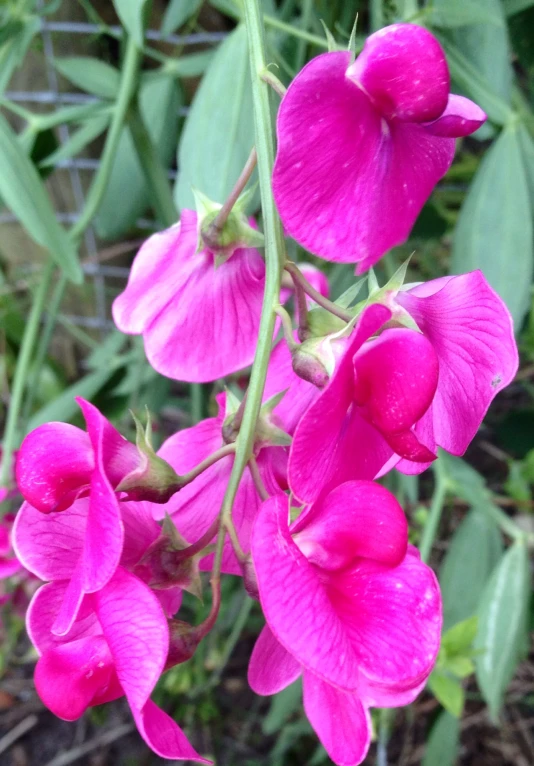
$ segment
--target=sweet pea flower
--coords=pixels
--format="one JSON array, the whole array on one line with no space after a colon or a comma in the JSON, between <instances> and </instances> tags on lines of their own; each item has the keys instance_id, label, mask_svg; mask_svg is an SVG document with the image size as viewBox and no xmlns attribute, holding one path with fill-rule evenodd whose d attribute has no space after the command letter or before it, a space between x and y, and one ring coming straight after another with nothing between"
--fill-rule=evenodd
<instances>
[{"instance_id":1,"label":"sweet pea flower","mask_svg":"<svg viewBox=\"0 0 534 766\"><path fill-rule=\"evenodd\" d=\"M253 361L258 334L265 277L265 266L259 252L252 248L239 248L223 263L216 265L216 255L205 247L198 252L198 213L184 209L178 224L149 238L141 248L133 263L126 289L114 301L112 310L115 323L122 332L135 335L142 334L148 361L155 370L170 378L192 382L209 382L249 366Z\"/></svg>"},{"instance_id":2,"label":"sweet pea flower","mask_svg":"<svg viewBox=\"0 0 534 766\"><path fill-rule=\"evenodd\" d=\"M371 734L368 707L394 707L412 702L426 682L438 654L442 619L439 587L433 572L421 561L416 550L408 545L406 519L397 501L385 488L371 482L357 481L342 484L308 508L290 525L288 497L280 494L262 503L252 531L251 548L261 603L267 621L252 654L249 670L249 684L259 694L275 694L303 674L304 704L306 714L331 758L341 766L357 766L366 756Z\"/></svg>"},{"instance_id":3,"label":"sweet pea flower","mask_svg":"<svg viewBox=\"0 0 534 766\"><path fill-rule=\"evenodd\" d=\"M234 455L230 454L220 459L187 485L166 504L153 506L154 518L161 518L166 514L170 515L180 533L189 541L197 540L206 532L219 513L234 461ZM191 428L181 430L165 441L157 453L178 472L186 473L224 445L223 428L225 422L226 396L222 394L217 396L219 411L217 417L205 419ZM250 533L253 521L261 502L248 465L239 486L233 506L232 516L243 552L248 553L250 545ZM269 493L279 492L287 487L286 477L287 453L284 447L256 444L255 455L261 479ZM223 550L222 573L241 574L242 570L228 539ZM201 569L210 569L213 561L213 553L201 560Z\"/></svg>"},{"instance_id":4,"label":"sweet pea flower","mask_svg":"<svg viewBox=\"0 0 534 766\"><path fill-rule=\"evenodd\" d=\"M273 192L284 225L288 233L312 253L335 262L356 262L358 274L369 268L389 249L405 241L420 211L436 184L447 171L453 160L456 137L469 135L482 125L487 117L480 108L466 98L449 93L450 77L444 52L432 34L422 27L410 24L396 24L380 30L368 38L360 55L352 62L350 52L329 52L314 58L294 79L280 105L277 122L278 148L273 177Z\"/></svg>"},{"instance_id":5,"label":"sweet pea flower","mask_svg":"<svg viewBox=\"0 0 534 766\"><path fill-rule=\"evenodd\" d=\"M90 707L114 700L125 694L140 734L154 752L164 758L210 763L196 753L179 726L149 698L166 665L169 648L169 630L165 613L155 594L142 581L120 566L109 582L97 593L84 596L77 617L65 635L58 637L53 628L56 615L60 610L69 586L65 579L46 584L36 593L28 611L28 633L39 654L35 672L35 686L44 704L57 716L68 721L76 720Z\"/></svg>"},{"instance_id":6,"label":"sweet pea flower","mask_svg":"<svg viewBox=\"0 0 534 766\"><path fill-rule=\"evenodd\" d=\"M398 292L391 305L395 316L399 309L408 314L432 345L439 361L439 377L437 389L431 405L414 427L416 439L434 453L438 445L454 455L463 455L476 433L491 403L497 394L513 380L517 371L519 359L512 318L504 302L491 287L480 270L463 275L441 278ZM419 473L429 465L396 456L393 460L397 469L405 473Z\"/></svg>"}]
</instances>

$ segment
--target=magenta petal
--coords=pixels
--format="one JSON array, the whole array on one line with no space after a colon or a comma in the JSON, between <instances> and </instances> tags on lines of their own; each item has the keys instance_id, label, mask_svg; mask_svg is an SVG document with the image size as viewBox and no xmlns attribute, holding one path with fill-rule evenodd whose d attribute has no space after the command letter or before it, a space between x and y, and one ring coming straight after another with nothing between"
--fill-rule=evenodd
<instances>
[{"instance_id":1,"label":"magenta petal","mask_svg":"<svg viewBox=\"0 0 534 766\"><path fill-rule=\"evenodd\" d=\"M405 241L421 209L437 182L449 168L454 154L454 140L433 136L421 125L396 121L386 123L365 93L345 76L351 54L342 52L323 54L312 60L292 82L281 104L277 121L278 149L273 176L273 192L283 222L289 234L308 250L328 260L339 262L358 262L358 274L370 267L390 248Z\"/></svg>"},{"instance_id":2,"label":"magenta petal","mask_svg":"<svg viewBox=\"0 0 534 766\"><path fill-rule=\"evenodd\" d=\"M366 309L352 333L344 354L339 362L329 383L303 415L296 429L290 453L288 472L290 487L297 498L303 502L313 503L335 473L340 463L353 460L346 443L340 441L347 428L347 412L351 406L353 395L353 356L366 340L378 330L391 316L389 309L380 305L374 305ZM355 464L353 475L347 476L345 470L339 478L338 484L350 478L373 479L381 466L388 459L388 455L380 464L362 464L360 473ZM369 445L365 441L366 451Z\"/></svg>"},{"instance_id":3,"label":"magenta petal","mask_svg":"<svg viewBox=\"0 0 534 766\"><path fill-rule=\"evenodd\" d=\"M67 585L66 581L44 584L34 595L29 605L26 617L26 625L28 634L37 651L42 654L49 649L64 643L100 634L101 630L95 613L88 601L84 602L76 620L66 636L59 637L52 632L52 627L63 602Z\"/></svg>"},{"instance_id":4,"label":"magenta petal","mask_svg":"<svg viewBox=\"0 0 534 766\"><path fill-rule=\"evenodd\" d=\"M261 695L271 695L277 693L295 681L302 674L302 667L295 659L280 643L275 637L268 625L265 625L258 637L251 656L248 671L248 682L254 692Z\"/></svg>"},{"instance_id":5,"label":"magenta petal","mask_svg":"<svg viewBox=\"0 0 534 766\"><path fill-rule=\"evenodd\" d=\"M182 214L180 230L167 237L160 235L157 241L147 243L137 256L127 289L114 303L114 317L118 327L126 332L142 332L148 360L157 371L171 378L193 382L209 382L248 366L253 361L258 333L263 295L265 266L260 254L254 249L239 249L225 262L215 268L213 255L206 249L197 254L198 237L196 212L184 210Z\"/></svg>"},{"instance_id":6,"label":"magenta petal","mask_svg":"<svg viewBox=\"0 0 534 766\"><path fill-rule=\"evenodd\" d=\"M72 629L75 621L78 617L79 613L85 594L83 586L83 559L80 558L67 584L62 602L52 627L52 631L57 637L62 637L68 634Z\"/></svg>"},{"instance_id":7,"label":"magenta petal","mask_svg":"<svg viewBox=\"0 0 534 766\"><path fill-rule=\"evenodd\" d=\"M436 136L453 138L467 136L476 131L486 121L487 116L479 106L465 97L458 95L450 94L446 108L442 115L432 122L425 125L426 130Z\"/></svg>"},{"instance_id":8,"label":"magenta petal","mask_svg":"<svg viewBox=\"0 0 534 766\"><path fill-rule=\"evenodd\" d=\"M55 715L64 720L73 721L80 717L85 711L112 682L113 664L106 640L101 636L91 636L73 641L47 650L37 662L34 679L37 692L44 703Z\"/></svg>"},{"instance_id":9,"label":"magenta petal","mask_svg":"<svg viewBox=\"0 0 534 766\"><path fill-rule=\"evenodd\" d=\"M514 378L519 363L511 316L503 301L488 284L481 271L476 271L465 275L449 278L439 290L425 297L418 297L418 289L398 293L397 300L411 315L419 327L432 344L439 360L440 369L438 386L432 407L434 439L437 444L453 454L462 455L470 443L496 394Z\"/></svg>"},{"instance_id":10,"label":"magenta petal","mask_svg":"<svg viewBox=\"0 0 534 766\"><path fill-rule=\"evenodd\" d=\"M13 530L13 546L17 557L28 570L43 580L62 580L71 578L82 551L89 505L89 500L83 497L62 513L45 515L25 502L17 514Z\"/></svg>"},{"instance_id":11,"label":"magenta petal","mask_svg":"<svg viewBox=\"0 0 534 766\"><path fill-rule=\"evenodd\" d=\"M146 501L128 501L120 503L120 511L124 529L124 542L120 564L126 568L130 568L137 564L151 544L158 538L161 532L161 528L153 518L153 504Z\"/></svg>"},{"instance_id":12,"label":"magenta petal","mask_svg":"<svg viewBox=\"0 0 534 766\"><path fill-rule=\"evenodd\" d=\"M365 759L371 739L371 723L369 713L356 694L342 691L326 683L311 672L304 672L303 684L304 709L310 722L331 759L338 766L357 766Z\"/></svg>"},{"instance_id":13,"label":"magenta petal","mask_svg":"<svg viewBox=\"0 0 534 766\"><path fill-rule=\"evenodd\" d=\"M400 564L407 550L408 528L406 518L396 498L382 486L366 481L350 481L339 486L316 503L308 512L301 515L291 527L293 539L309 561L325 569L338 569L347 566L357 558L367 558L392 566Z\"/></svg>"},{"instance_id":14,"label":"magenta petal","mask_svg":"<svg viewBox=\"0 0 534 766\"><path fill-rule=\"evenodd\" d=\"M212 764L212 762L201 757L193 748L180 728L173 719L150 700L140 709L132 708L132 713L139 732L146 743L154 752L162 758L177 760L190 760L201 763Z\"/></svg>"},{"instance_id":15,"label":"magenta petal","mask_svg":"<svg viewBox=\"0 0 534 766\"><path fill-rule=\"evenodd\" d=\"M379 338L366 344L354 358L355 381L354 396L364 415L380 432L396 452L406 458L417 459L418 440L408 431L425 413L431 405L438 383L439 365L438 358L431 342L425 335L409 329L390 329L383 332ZM421 454L421 459L428 461L434 457L426 447Z\"/></svg>"},{"instance_id":16,"label":"magenta petal","mask_svg":"<svg viewBox=\"0 0 534 766\"><path fill-rule=\"evenodd\" d=\"M385 118L414 122L422 122L438 118L446 107L449 93L450 77L444 52L436 38L423 27L411 24L395 24L382 29L368 37L361 53L347 71L347 76L365 91Z\"/></svg>"},{"instance_id":17,"label":"magenta petal","mask_svg":"<svg viewBox=\"0 0 534 766\"><path fill-rule=\"evenodd\" d=\"M371 681L362 673L359 686L358 693L365 705L372 707L390 708L397 707L402 707L411 704L419 695L426 685L427 681L426 677L418 684L407 689L400 689L395 685L380 684Z\"/></svg>"},{"instance_id":18,"label":"magenta petal","mask_svg":"<svg viewBox=\"0 0 534 766\"><path fill-rule=\"evenodd\" d=\"M122 522L118 500L103 470L99 464L95 469L91 479L89 503L89 510L85 535L83 555L83 588L86 593L91 593L101 589L109 581L119 564L122 553L124 537L124 528Z\"/></svg>"},{"instance_id":19,"label":"magenta petal","mask_svg":"<svg viewBox=\"0 0 534 766\"><path fill-rule=\"evenodd\" d=\"M94 465L93 453L88 435L80 429L69 424L52 422L42 425L26 436L18 454L16 464L16 481L19 489L25 500L40 511L46 513L69 507L79 493L80 489L89 483L90 475Z\"/></svg>"},{"instance_id":20,"label":"magenta petal","mask_svg":"<svg viewBox=\"0 0 534 766\"><path fill-rule=\"evenodd\" d=\"M332 606L350 637L362 671L370 682L404 691L414 688L428 676L436 659L439 648L442 617L440 592L435 574L410 550L399 567L389 568L368 560L362 560L352 568L337 573L331 579L328 590Z\"/></svg>"},{"instance_id":21,"label":"magenta petal","mask_svg":"<svg viewBox=\"0 0 534 766\"><path fill-rule=\"evenodd\" d=\"M132 708L141 709L147 701L163 670L167 657L169 642L169 635L166 617L158 600L152 591L135 576L119 567L108 585L93 596L97 615L112 655L118 678Z\"/></svg>"},{"instance_id":22,"label":"magenta petal","mask_svg":"<svg viewBox=\"0 0 534 766\"><path fill-rule=\"evenodd\" d=\"M343 688L357 689L359 670L355 652L343 625L333 608L322 582L320 570L308 562L290 536L288 526L288 498L284 495L276 495L263 503L255 521L251 544L252 556L257 576L261 604L268 623L274 635L286 650L291 653L300 664ZM344 658L342 664L339 660L340 656Z\"/></svg>"}]
</instances>

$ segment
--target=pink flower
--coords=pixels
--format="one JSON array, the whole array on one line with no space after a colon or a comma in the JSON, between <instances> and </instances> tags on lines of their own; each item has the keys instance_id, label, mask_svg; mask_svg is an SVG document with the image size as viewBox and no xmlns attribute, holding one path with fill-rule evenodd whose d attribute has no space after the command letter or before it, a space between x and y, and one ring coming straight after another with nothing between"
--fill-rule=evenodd
<instances>
[{"instance_id":1,"label":"pink flower","mask_svg":"<svg viewBox=\"0 0 534 766\"><path fill-rule=\"evenodd\" d=\"M53 629L54 622L69 586L66 580L45 584L35 595L28 613L28 633L40 656L35 671L36 688L45 705L57 716L68 721L76 720L90 707L126 696L139 732L147 744L160 756L164 758L210 763L197 754L178 725L150 700L150 696L165 667L169 648L169 631L165 614L155 594L140 580L120 566L111 579L100 591L84 597L77 616L66 634L58 638Z\"/></svg>"},{"instance_id":2,"label":"pink flower","mask_svg":"<svg viewBox=\"0 0 534 766\"><path fill-rule=\"evenodd\" d=\"M113 303L114 322L123 333L143 335L148 362L160 373L174 379L193 382L209 382L244 368L252 363L258 334L264 285L264 263L259 253L251 248L237 249L229 259L216 267L214 254L206 248L198 252L197 213L183 209L179 224L149 238L135 258L126 289Z\"/></svg>"},{"instance_id":3,"label":"pink flower","mask_svg":"<svg viewBox=\"0 0 534 766\"><path fill-rule=\"evenodd\" d=\"M435 455L416 438L413 427L430 407L437 387L439 368L437 357L430 341L423 334L407 329L383 329L378 338L371 340L391 317L391 311L383 305L372 305L363 312L327 385L302 416L295 431L288 467L290 488L301 502L314 502L323 490L351 479L373 479L395 452L409 459L424 462L434 459Z\"/></svg>"},{"instance_id":4,"label":"pink flower","mask_svg":"<svg viewBox=\"0 0 534 766\"><path fill-rule=\"evenodd\" d=\"M326 53L315 58L300 72L290 86L280 106L277 125L278 149L273 178L273 191L282 220L289 234L308 250L333 262L358 262L358 274L367 269L388 250L406 239L422 207L436 184L449 168L454 156L454 138L471 134L486 120L486 114L466 98L449 94L450 77L444 53L436 39L424 27L408 24L396 24L383 29L368 37L361 55L352 64L349 52Z\"/></svg>"},{"instance_id":5,"label":"pink flower","mask_svg":"<svg viewBox=\"0 0 534 766\"><path fill-rule=\"evenodd\" d=\"M156 518L162 518L166 513L170 515L181 535L190 542L197 540L206 532L219 513L234 461L234 455L228 455L207 469L177 494L165 505L153 505L153 511ZM219 411L217 417L204 420L192 428L182 430L170 437L161 447L158 454L179 472L186 473L223 445L222 431L225 418L225 394L217 396ZM261 502L248 467L247 466L237 493L232 515L244 553L249 551L251 526ZM268 493L278 492L287 487L286 478L287 451L282 447L256 445L255 452L260 474ZM241 575L241 569L228 539L223 552L222 572ZM213 555L211 554L201 562L201 569L211 569Z\"/></svg>"},{"instance_id":6,"label":"pink flower","mask_svg":"<svg viewBox=\"0 0 534 766\"><path fill-rule=\"evenodd\" d=\"M254 649L249 669L249 683L258 694L274 694L304 673L304 709L332 760L345 766L362 763L370 742L369 706L392 707L412 702L428 678L438 653L441 628L441 602L437 580L412 547L407 546L407 521L395 498L381 486L367 482L346 482L305 511L290 525L288 499L283 494L271 498L262 505L254 524L251 547L261 602L267 624Z\"/></svg>"},{"instance_id":7,"label":"pink flower","mask_svg":"<svg viewBox=\"0 0 534 766\"><path fill-rule=\"evenodd\" d=\"M394 313L400 307L410 315L426 338L431 342L439 362L439 378L436 393L430 407L415 426L414 432L418 440L434 453L437 445L455 455L462 455L475 435L494 397L514 379L518 365L518 353L514 335L512 318L505 304L490 286L481 271L475 271L461 276L440 278L398 293L393 304ZM397 458L396 467L406 473L419 473L428 465Z\"/></svg>"}]
</instances>

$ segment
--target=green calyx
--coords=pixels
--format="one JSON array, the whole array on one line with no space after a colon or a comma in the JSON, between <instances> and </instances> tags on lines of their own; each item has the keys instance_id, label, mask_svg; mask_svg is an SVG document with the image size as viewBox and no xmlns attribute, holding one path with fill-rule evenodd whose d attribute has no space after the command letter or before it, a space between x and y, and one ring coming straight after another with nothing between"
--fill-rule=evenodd
<instances>
[{"instance_id":1,"label":"green calyx","mask_svg":"<svg viewBox=\"0 0 534 766\"><path fill-rule=\"evenodd\" d=\"M220 222L220 214L223 206L212 201L199 191L194 189L195 200L198 219L198 250L208 249L215 255L215 266L220 265L230 258L237 249L245 247L264 247L264 237L262 233L250 225L245 211L254 189L241 195L230 212Z\"/></svg>"}]
</instances>

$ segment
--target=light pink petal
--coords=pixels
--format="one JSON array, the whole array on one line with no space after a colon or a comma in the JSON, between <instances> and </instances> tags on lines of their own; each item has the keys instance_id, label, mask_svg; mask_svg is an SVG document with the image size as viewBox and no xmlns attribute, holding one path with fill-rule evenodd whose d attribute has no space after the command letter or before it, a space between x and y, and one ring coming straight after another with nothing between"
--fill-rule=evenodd
<instances>
[{"instance_id":1,"label":"light pink petal","mask_svg":"<svg viewBox=\"0 0 534 766\"><path fill-rule=\"evenodd\" d=\"M366 92L385 118L413 122L423 122L438 118L446 108L449 93L450 77L444 52L436 38L424 27L411 24L395 24L386 27L368 37L361 53L347 71L347 76Z\"/></svg>"},{"instance_id":2,"label":"light pink petal","mask_svg":"<svg viewBox=\"0 0 534 766\"><path fill-rule=\"evenodd\" d=\"M351 406L353 395L353 356L366 340L378 330L391 316L389 309L378 304L370 307L365 311L352 333L344 354L340 360L329 383L307 410L300 420L295 432L289 459L289 484L296 497L303 502L314 502L339 468L349 462L352 467L352 475L347 476L346 468L339 476L338 484L350 479L373 479L389 455L377 466L374 461L375 451L369 454L370 463L365 464L353 459L346 442L342 443L341 437L345 435L347 428L347 412ZM370 444L355 439L354 450L365 443L367 452Z\"/></svg>"},{"instance_id":3,"label":"light pink petal","mask_svg":"<svg viewBox=\"0 0 534 766\"><path fill-rule=\"evenodd\" d=\"M197 254L198 238L196 213L183 210L178 237L162 237L139 255L139 267L133 271L128 288L114 303L114 317L118 327L127 332L143 332L147 359L157 371L171 378L193 382L208 382L246 367L253 361L257 338L263 295L265 266L260 254L254 249L239 249L225 262L215 268L213 255L206 249ZM157 251L157 274L147 262L153 255Z\"/></svg>"},{"instance_id":4,"label":"light pink petal","mask_svg":"<svg viewBox=\"0 0 534 766\"><path fill-rule=\"evenodd\" d=\"M146 743L154 752L162 758L177 760L188 760L212 765L212 761L202 758L193 748L180 728L173 719L149 699L142 708L138 709L132 706L132 713L139 732Z\"/></svg>"},{"instance_id":5,"label":"light pink petal","mask_svg":"<svg viewBox=\"0 0 534 766\"><path fill-rule=\"evenodd\" d=\"M365 759L371 740L371 723L369 714L357 695L337 689L310 672L305 672L303 678L303 687L304 709L311 724L331 759L338 766L357 766Z\"/></svg>"},{"instance_id":6,"label":"light pink petal","mask_svg":"<svg viewBox=\"0 0 534 766\"><path fill-rule=\"evenodd\" d=\"M114 322L121 331L128 334L141 334L146 330L149 324L166 306L182 285L194 268L194 262L190 257L190 246L191 234L196 232L196 214L191 211L183 211L182 218L183 224L179 223L152 236L144 243L134 259L130 272L126 289L113 301L112 311Z\"/></svg>"},{"instance_id":7,"label":"light pink petal","mask_svg":"<svg viewBox=\"0 0 534 766\"><path fill-rule=\"evenodd\" d=\"M493 399L499 391L510 383L517 371L518 356L511 317L503 301L488 284L481 271L450 278L440 290L424 298L417 297L412 291L398 293L397 300L411 315L433 346L439 360L440 369L438 386L432 407L434 439L437 444L453 454L462 455L473 438Z\"/></svg>"},{"instance_id":8,"label":"light pink petal","mask_svg":"<svg viewBox=\"0 0 534 766\"><path fill-rule=\"evenodd\" d=\"M442 614L439 586L433 572L410 550L399 567L389 568L368 560L362 560L353 567L333 574L327 587L331 604L350 637L353 650L358 656L358 664L368 680L379 685L394 687L400 692L413 689L429 675L439 651Z\"/></svg>"},{"instance_id":9,"label":"light pink petal","mask_svg":"<svg viewBox=\"0 0 534 766\"><path fill-rule=\"evenodd\" d=\"M421 209L438 181L448 169L454 156L454 140L433 136L421 125L396 121L387 123L363 91L345 76L351 54L337 52L323 54L312 60L292 82L281 104L278 116L278 152L273 173L273 192L283 223L289 234L308 250L328 260L339 262L358 262L358 274L370 267L388 250L406 240Z\"/></svg>"},{"instance_id":10,"label":"light pink petal","mask_svg":"<svg viewBox=\"0 0 534 766\"><path fill-rule=\"evenodd\" d=\"M291 653L300 664L342 688L357 689L359 673L356 653L342 623L331 604L321 578L321 571L307 560L291 538L288 527L288 498L284 495L276 495L263 503L256 518L252 534L251 549L257 577L261 604L268 623L274 635L286 650Z\"/></svg>"},{"instance_id":11,"label":"light pink petal","mask_svg":"<svg viewBox=\"0 0 534 766\"><path fill-rule=\"evenodd\" d=\"M271 695L277 693L295 681L302 674L302 667L297 661L280 643L275 637L268 625L265 625L256 642L250 659L248 671L248 682L254 692L261 695Z\"/></svg>"},{"instance_id":12,"label":"light pink petal","mask_svg":"<svg viewBox=\"0 0 534 766\"><path fill-rule=\"evenodd\" d=\"M165 666L169 644L169 635L166 617L158 600L152 591L135 576L119 567L107 586L93 595L96 612L111 653L119 680L132 708L141 709L147 701Z\"/></svg>"},{"instance_id":13,"label":"light pink petal","mask_svg":"<svg viewBox=\"0 0 534 766\"><path fill-rule=\"evenodd\" d=\"M16 479L18 487L25 500L40 511L46 513L64 509L70 506L84 486L88 485L94 464L93 450L88 435L80 429L69 424L52 422L42 425L26 436L19 451L16 463Z\"/></svg>"},{"instance_id":14,"label":"light pink petal","mask_svg":"<svg viewBox=\"0 0 534 766\"><path fill-rule=\"evenodd\" d=\"M462 96L450 94L448 100L447 107L441 116L432 122L425 125L425 127L431 134L442 137L449 137L453 138L467 136L476 131L486 121L487 116L480 107L468 99Z\"/></svg>"},{"instance_id":15,"label":"light pink petal","mask_svg":"<svg viewBox=\"0 0 534 766\"><path fill-rule=\"evenodd\" d=\"M13 533L13 546L17 557L28 570L43 580L62 580L70 578L82 553L89 503L87 497L78 500L63 513L45 515L27 503L23 504L16 517Z\"/></svg>"},{"instance_id":16,"label":"light pink petal","mask_svg":"<svg viewBox=\"0 0 534 766\"><path fill-rule=\"evenodd\" d=\"M400 564L406 553L408 538L408 528L405 515L396 498L384 487L367 481L353 481L344 483L322 498L307 512L301 515L291 527L292 538L309 561L325 569L338 569L347 566L357 558L367 558L392 566Z\"/></svg>"},{"instance_id":17,"label":"light pink petal","mask_svg":"<svg viewBox=\"0 0 534 766\"><path fill-rule=\"evenodd\" d=\"M420 444L410 429L424 414L432 403L438 383L439 362L431 341L422 334L410 329L390 329L383 332L379 338L366 344L354 358L355 381L354 398L366 419L376 427L397 454L410 459L423 462L431 460L435 457L428 448Z\"/></svg>"},{"instance_id":18,"label":"light pink petal","mask_svg":"<svg viewBox=\"0 0 534 766\"><path fill-rule=\"evenodd\" d=\"M78 615L84 599L85 593L83 585L84 574L83 569L83 559L81 556L70 578L67 582L67 586L65 590L63 600L52 627L52 631L57 637L62 637L68 634L71 630Z\"/></svg>"},{"instance_id":19,"label":"light pink petal","mask_svg":"<svg viewBox=\"0 0 534 766\"><path fill-rule=\"evenodd\" d=\"M59 637L52 632L52 627L63 602L68 581L60 581L43 585L34 595L28 608L26 619L26 626L28 634L37 651L41 654L56 646L90 636L98 635L102 632L92 605L89 599L85 599L76 619L67 635Z\"/></svg>"},{"instance_id":20,"label":"light pink petal","mask_svg":"<svg viewBox=\"0 0 534 766\"><path fill-rule=\"evenodd\" d=\"M274 412L280 420L283 428L288 434L293 434L296 427L302 415L308 407L320 395L320 389L296 375L293 370L291 355L286 341L282 338L275 347L270 358L264 392L264 401L287 389L287 393L275 409Z\"/></svg>"},{"instance_id":21,"label":"light pink petal","mask_svg":"<svg viewBox=\"0 0 534 766\"><path fill-rule=\"evenodd\" d=\"M48 649L37 662L34 679L37 692L44 703L55 715L64 720L73 721L80 717L90 705L98 704L99 699L114 682L113 662L106 642L103 636L93 636L80 639Z\"/></svg>"}]
</instances>

